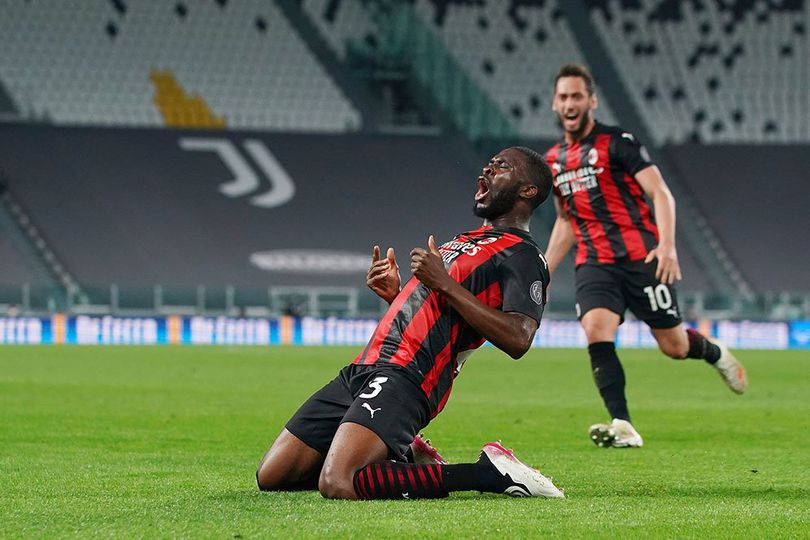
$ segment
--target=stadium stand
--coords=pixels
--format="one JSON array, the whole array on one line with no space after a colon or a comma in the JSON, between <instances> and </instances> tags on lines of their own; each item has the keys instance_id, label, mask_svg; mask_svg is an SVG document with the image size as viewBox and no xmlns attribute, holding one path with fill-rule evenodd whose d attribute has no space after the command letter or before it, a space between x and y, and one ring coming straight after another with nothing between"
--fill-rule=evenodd
<instances>
[{"instance_id":1,"label":"stadium stand","mask_svg":"<svg viewBox=\"0 0 810 540\"><path fill-rule=\"evenodd\" d=\"M810 23L810 4L798 0L778 1L634 0L588 0L593 22L600 32L636 105L641 111L658 143L698 140L704 142L810 142L810 125L805 114L795 114L810 107L810 64L808 58L807 30Z\"/></svg>"},{"instance_id":2,"label":"stadium stand","mask_svg":"<svg viewBox=\"0 0 810 540\"><path fill-rule=\"evenodd\" d=\"M360 128L361 117L316 60L273 2L243 1L114 2L91 0L74 4L55 0L32 2L2 0L0 24L0 78L23 114L60 124L135 126L162 126L215 127L222 124L235 129L276 129L342 133Z\"/></svg>"},{"instance_id":3,"label":"stadium stand","mask_svg":"<svg viewBox=\"0 0 810 540\"><path fill-rule=\"evenodd\" d=\"M417 0L411 2L420 19L441 41L453 57L517 127L519 134L526 137L553 137L558 135L551 110L550 95L554 77L561 63L584 60L561 13L551 1L445 1ZM381 40L369 14L361 7L363 2L345 1L306 0L303 7L338 55L345 58L347 44L355 39L370 47ZM615 122L607 101L601 100L599 116L605 122Z\"/></svg>"},{"instance_id":4,"label":"stadium stand","mask_svg":"<svg viewBox=\"0 0 810 540\"><path fill-rule=\"evenodd\" d=\"M331 48L339 59L345 60L347 56L347 50L352 40L369 40L374 41L377 30L371 18L360 1L310 0L303 0L302 8L314 23Z\"/></svg>"},{"instance_id":5,"label":"stadium stand","mask_svg":"<svg viewBox=\"0 0 810 540\"><path fill-rule=\"evenodd\" d=\"M568 62L582 62L583 58L565 20L554 2L541 0L525 1L434 2L429 0L415 0L414 8L423 20L439 35L450 52L518 127L520 134L527 137L557 137L558 133L552 112L550 98L554 78L561 64ZM607 100L600 100L599 118L606 123L616 123Z\"/></svg>"}]
</instances>

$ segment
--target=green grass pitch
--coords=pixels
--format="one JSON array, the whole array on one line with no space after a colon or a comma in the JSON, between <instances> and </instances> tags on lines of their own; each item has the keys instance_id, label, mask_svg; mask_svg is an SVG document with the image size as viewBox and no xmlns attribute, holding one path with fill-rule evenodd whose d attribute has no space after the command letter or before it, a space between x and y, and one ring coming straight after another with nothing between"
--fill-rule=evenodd
<instances>
[{"instance_id":1,"label":"green grass pitch","mask_svg":"<svg viewBox=\"0 0 810 540\"><path fill-rule=\"evenodd\" d=\"M671 362L655 351L622 351L635 425L646 439L644 449L597 449L587 438L587 426L606 417L592 383L585 350L534 350L517 363L492 348L478 352L465 367L445 411L424 431L452 462L473 461L483 443L499 438L521 458L554 478L567 494L567 500L519 499L473 493L454 494L442 501L325 501L317 492L259 493L254 484L254 472L259 459L296 407L354 357L357 348L51 347L0 347L0 520L3 537L85 536L254 538L259 537L381 538L580 537L724 537L793 538L810 536L810 353L739 351L750 372L751 388L746 396L732 395L711 368L698 361Z\"/></svg>"}]
</instances>

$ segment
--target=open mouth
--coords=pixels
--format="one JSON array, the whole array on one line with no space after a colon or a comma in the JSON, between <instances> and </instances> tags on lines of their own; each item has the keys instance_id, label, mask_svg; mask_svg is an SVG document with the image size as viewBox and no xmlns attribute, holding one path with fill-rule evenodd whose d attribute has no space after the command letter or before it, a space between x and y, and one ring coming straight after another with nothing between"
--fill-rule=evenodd
<instances>
[{"instance_id":1,"label":"open mouth","mask_svg":"<svg viewBox=\"0 0 810 540\"><path fill-rule=\"evenodd\" d=\"M580 118L580 114L577 112L572 112L574 113L570 113L563 115L563 119L566 124L576 124Z\"/></svg>"},{"instance_id":2,"label":"open mouth","mask_svg":"<svg viewBox=\"0 0 810 540\"><path fill-rule=\"evenodd\" d=\"M478 189L475 195L475 201L479 202L486 198L489 192L489 189L487 185L486 181L483 176L479 176L478 181Z\"/></svg>"}]
</instances>

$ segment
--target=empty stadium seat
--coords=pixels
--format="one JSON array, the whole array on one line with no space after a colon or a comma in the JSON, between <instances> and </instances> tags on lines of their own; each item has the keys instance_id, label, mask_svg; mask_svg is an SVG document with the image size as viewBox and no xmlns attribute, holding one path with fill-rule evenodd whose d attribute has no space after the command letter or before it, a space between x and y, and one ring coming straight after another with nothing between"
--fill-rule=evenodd
<instances>
[{"instance_id":1,"label":"empty stadium seat","mask_svg":"<svg viewBox=\"0 0 810 540\"><path fill-rule=\"evenodd\" d=\"M304 11L308 15L339 59L345 60L348 46L352 40L362 40L376 33L376 28L369 15L359 1L307 0L303 0L302 7Z\"/></svg>"},{"instance_id":2,"label":"empty stadium seat","mask_svg":"<svg viewBox=\"0 0 810 540\"><path fill-rule=\"evenodd\" d=\"M518 128L521 135L529 137L555 137L559 135L551 108L551 96L554 76L562 63L582 62L583 58L565 20L552 2L534 2L409 0L422 22L439 37L452 56ZM378 30L359 1L304 0L303 7L338 56L345 59L347 44L354 40L375 40ZM598 117L602 120L611 123L615 121L606 100L602 97Z\"/></svg>"},{"instance_id":3,"label":"empty stadium seat","mask_svg":"<svg viewBox=\"0 0 810 540\"><path fill-rule=\"evenodd\" d=\"M561 64L571 62L583 62L584 59L562 14L551 1L521 2L484 1L476 2L435 2L428 0L416 0L413 5L420 16L441 38L454 57L512 120L524 137L557 137L559 133L551 107L553 80ZM615 123L615 119L603 95L597 117L606 123Z\"/></svg>"},{"instance_id":4,"label":"empty stadium seat","mask_svg":"<svg viewBox=\"0 0 810 540\"><path fill-rule=\"evenodd\" d=\"M357 130L361 122L359 114L332 81L274 3L255 0L226 1L134 2L111 3L104 0L90 0L76 4L53 0L30 2L1 0L0 31L0 76L23 113L60 124L147 126L176 125L155 102L156 86L149 77L154 71L171 74L185 93L199 98L216 118L223 118L228 128L269 129L338 132Z\"/></svg>"},{"instance_id":5,"label":"empty stadium seat","mask_svg":"<svg viewBox=\"0 0 810 540\"><path fill-rule=\"evenodd\" d=\"M641 0L634 2L615 0L590 0L591 18L599 31L636 105L641 111L658 143L697 140L707 142L797 142L810 140L810 123L805 112L810 103L810 67L806 29L810 20L810 3L790 1L784 2L746 1L726 2Z\"/></svg>"}]
</instances>

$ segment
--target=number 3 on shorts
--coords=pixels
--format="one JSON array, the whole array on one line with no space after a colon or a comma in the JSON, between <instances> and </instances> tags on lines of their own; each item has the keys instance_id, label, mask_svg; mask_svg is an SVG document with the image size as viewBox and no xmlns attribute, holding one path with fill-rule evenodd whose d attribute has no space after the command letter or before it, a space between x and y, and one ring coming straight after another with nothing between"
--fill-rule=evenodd
<instances>
[{"instance_id":1,"label":"number 3 on shorts","mask_svg":"<svg viewBox=\"0 0 810 540\"><path fill-rule=\"evenodd\" d=\"M652 312L653 311L658 311L658 309L666 310L672 306L672 297L668 287L662 283L656 286L648 286L643 289L643 292L646 293L649 299Z\"/></svg>"},{"instance_id":2,"label":"number 3 on shorts","mask_svg":"<svg viewBox=\"0 0 810 540\"><path fill-rule=\"evenodd\" d=\"M382 384L388 381L388 377L384 377L380 376L373 379L371 383L368 385L373 391L358 395L360 398L369 399L376 397L382 390Z\"/></svg>"}]
</instances>

